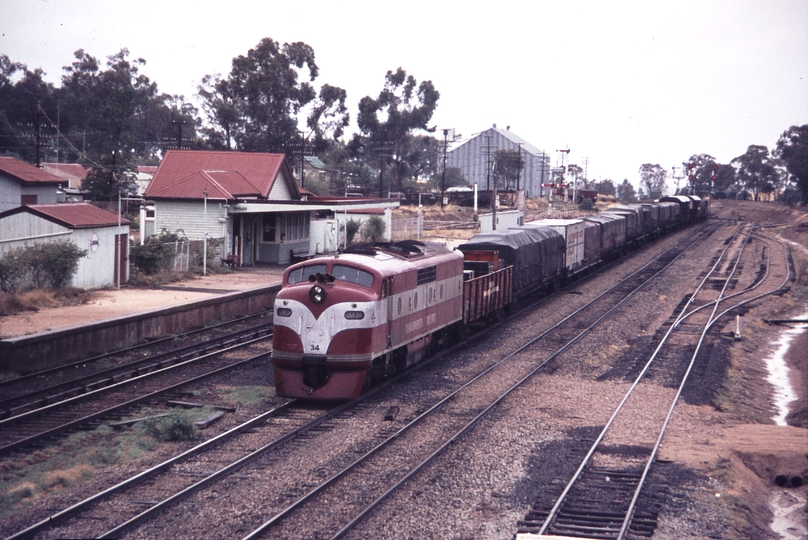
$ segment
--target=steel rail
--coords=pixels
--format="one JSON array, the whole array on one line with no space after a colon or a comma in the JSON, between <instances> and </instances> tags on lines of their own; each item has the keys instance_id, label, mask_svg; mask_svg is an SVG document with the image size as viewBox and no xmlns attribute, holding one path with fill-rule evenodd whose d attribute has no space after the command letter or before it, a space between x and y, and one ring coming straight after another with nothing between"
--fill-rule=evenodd
<instances>
[{"instance_id":1,"label":"steel rail","mask_svg":"<svg viewBox=\"0 0 808 540\"><path fill-rule=\"evenodd\" d=\"M290 408L294 402L290 401L268 411L175 456L109 488L89 497L38 522L6 538L6 540L22 540L77 513L92 504L96 503L117 492L141 482L185 459L193 456L235 435L253 427Z\"/></svg>"},{"instance_id":2,"label":"steel rail","mask_svg":"<svg viewBox=\"0 0 808 540\"><path fill-rule=\"evenodd\" d=\"M240 317L230 320L177 334L172 334L164 337L141 343L132 346L110 351L80 360L34 372L11 379L0 381L0 389L26 380L50 374L60 370L79 367L90 362L96 362L108 357L133 351L176 339L181 337L188 336L218 328L224 326L239 323L251 318L268 315L266 310L261 312Z\"/></svg>"},{"instance_id":3,"label":"steel rail","mask_svg":"<svg viewBox=\"0 0 808 540\"><path fill-rule=\"evenodd\" d=\"M239 361L167 387L161 389L81 418L4 446L0 448L0 454L19 448L45 438L79 426L111 414L150 400L184 386L227 371L269 355L269 353L263 353L254 357ZM79 396L34 411L30 411L30 415L42 412L53 407L81 398L85 399L97 392L108 392L120 386L131 384L143 378L155 375L173 369L181 367L187 364L205 358L200 357L131 379ZM258 339L233 346L228 349L205 356L219 355L267 339L263 337ZM29 412L14 418L15 419L29 415Z\"/></svg>"},{"instance_id":4,"label":"steel rail","mask_svg":"<svg viewBox=\"0 0 808 540\"><path fill-rule=\"evenodd\" d=\"M695 350L675 396L672 402L650 456L647 461L640 479L627 511L617 538L619 540L624 539L634 514L641 489L648 475L660 447L674 410L677 404L702 345L708 333L714 324L726 314L740 306L778 291L782 289L790 279L790 268L786 260L787 274L782 284L774 290L744 301L716 315L720 302L716 301L709 319L703 330ZM786 259L788 258L788 249L784 246L786 250ZM729 278L724 287L724 291L729 283ZM770 264L767 264L767 277ZM738 259L740 262L740 253Z\"/></svg>"},{"instance_id":5,"label":"steel rail","mask_svg":"<svg viewBox=\"0 0 808 540\"><path fill-rule=\"evenodd\" d=\"M256 333L262 332L266 333L272 331L271 324L238 331L226 336L221 336L201 344L190 345L171 351L161 353L70 380L62 382L24 394L18 395L0 402L0 414L5 412L9 415L2 420L12 420L18 416L17 412L27 408L31 412L43 407L36 407L42 403L46 404L50 401L70 393L74 397L86 394L91 386L93 391L105 388L105 386L98 386L116 379L125 379L127 375L132 376L139 376L141 371L150 368L156 370L165 367L173 362L178 362L194 353L200 356L204 354L215 353L215 348L221 346L229 347L238 340L250 335L254 337ZM58 394L53 394L37 399L33 397L60 389L64 389ZM27 399L32 401L11 407L7 404Z\"/></svg>"},{"instance_id":6,"label":"steel rail","mask_svg":"<svg viewBox=\"0 0 808 540\"><path fill-rule=\"evenodd\" d=\"M731 243L727 243L721 254L696 288L695 292L691 295L686 304L681 309L675 321L671 325L648 361L622 399L584 457L581 463L554 504L540 529L536 534L540 536L545 534L547 530L557 517L566 498L574 485L582 475L593 455L625 404L647 372L676 326L682 321L687 309L695 299L698 293L706 284L709 278L717 269L730 247ZM743 228L739 227L733 238L737 238Z\"/></svg>"},{"instance_id":7,"label":"steel rail","mask_svg":"<svg viewBox=\"0 0 808 540\"><path fill-rule=\"evenodd\" d=\"M620 281L538 336L533 338L479 373L374 447L349 465L291 504L244 537L244 540L252 540L261 536L264 532L343 477L356 467L397 439L404 433L424 420L464 390L517 354L523 351L569 320L655 263L676 246L674 246L659 255L653 260ZM594 322L549 356L488 406L451 437L442 445L383 494L369 505L332 538L340 538L392 493L441 454L448 446L459 439L485 417L509 395L546 366L552 360L567 350L621 306L643 287L666 269L701 238L697 238L692 241L679 253L635 288Z\"/></svg>"}]
</instances>

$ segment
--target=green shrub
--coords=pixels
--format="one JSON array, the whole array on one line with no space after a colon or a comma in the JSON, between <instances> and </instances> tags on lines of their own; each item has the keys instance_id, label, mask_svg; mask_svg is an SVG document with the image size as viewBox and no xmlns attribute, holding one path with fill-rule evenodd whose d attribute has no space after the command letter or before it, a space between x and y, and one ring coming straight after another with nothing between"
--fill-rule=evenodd
<instances>
[{"instance_id":1,"label":"green shrub","mask_svg":"<svg viewBox=\"0 0 808 540\"><path fill-rule=\"evenodd\" d=\"M20 286L22 280L26 274L26 270L22 263L23 258L24 248L17 248L9 251L0 256L0 288L3 292L12 293L16 292Z\"/></svg>"},{"instance_id":2,"label":"green shrub","mask_svg":"<svg viewBox=\"0 0 808 540\"><path fill-rule=\"evenodd\" d=\"M592 199L586 198L580 202L580 203L578 207L579 210L584 211L590 211L594 208L594 203Z\"/></svg>"},{"instance_id":3,"label":"green shrub","mask_svg":"<svg viewBox=\"0 0 808 540\"><path fill-rule=\"evenodd\" d=\"M156 439L164 441L179 441L194 440L198 438L197 430L194 424L197 415L192 411L187 411L175 408L170 410L167 417L150 419L143 422L141 424L146 433Z\"/></svg>"},{"instance_id":4,"label":"green shrub","mask_svg":"<svg viewBox=\"0 0 808 540\"><path fill-rule=\"evenodd\" d=\"M11 293L15 292L27 282L35 288L48 289L59 289L68 285L78 267L80 259L87 255L88 251L80 248L71 242L44 242L20 248L16 248L7 252L0 257L0 290Z\"/></svg>"},{"instance_id":5,"label":"green shrub","mask_svg":"<svg viewBox=\"0 0 808 540\"><path fill-rule=\"evenodd\" d=\"M361 222L353 219L350 219L346 224L346 245L349 246L354 242L355 237L361 226Z\"/></svg>"},{"instance_id":6,"label":"green shrub","mask_svg":"<svg viewBox=\"0 0 808 540\"><path fill-rule=\"evenodd\" d=\"M377 216L373 216L366 222L364 236L368 241L379 242L384 240L384 236L386 225L383 219Z\"/></svg>"},{"instance_id":7,"label":"green shrub","mask_svg":"<svg viewBox=\"0 0 808 540\"><path fill-rule=\"evenodd\" d=\"M174 254L174 249L169 245L179 240L178 235L164 231L159 235L151 236L147 238L143 244L132 246L130 253L131 260L135 268L144 274L148 275L152 275L160 271L163 266L169 261Z\"/></svg>"},{"instance_id":8,"label":"green shrub","mask_svg":"<svg viewBox=\"0 0 808 540\"><path fill-rule=\"evenodd\" d=\"M34 245L27 249L28 261L32 275L32 280L35 288L52 289L58 289L67 286L78 268L79 260L87 255L88 251L80 248L71 242L48 242Z\"/></svg>"}]
</instances>

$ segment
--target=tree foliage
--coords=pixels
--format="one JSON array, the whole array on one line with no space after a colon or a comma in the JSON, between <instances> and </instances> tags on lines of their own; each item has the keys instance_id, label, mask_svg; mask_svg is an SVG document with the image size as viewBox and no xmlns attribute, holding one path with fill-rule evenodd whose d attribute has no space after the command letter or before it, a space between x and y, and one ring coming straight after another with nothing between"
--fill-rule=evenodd
<instances>
[{"instance_id":1,"label":"tree foliage","mask_svg":"<svg viewBox=\"0 0 808 540\"><path fill-rule=\"evenodd\" d=\"M637 199L635 190L633 186L629 183L627 179L624 179L622 183L617 186L617 197L620 202L625 204L629 203L636 202Z\"/></svg>"},{"instance_id":2,"label":"tree foliage","mask_svg":"<svg viewBox=\"0 0 808 540\"><path fill-rule=\"evenodd\" d=\"M641 181L641 187L644 187L648 198L653 199L657 199L664 195L666 190L665 183L667 176L667 171L658 164L654 164L646 163L641 166L639 170Z\"/></svg>"},{"instance_id":3,"label":"tree foliage","mask_svg":"<svg viewBox=\"0 0 808 540\"><path fill-rule=\"evenodd\" d=\"M682 163L683 169L687 175L688 187L688 192L697 195L710 193L715 191L720 192L727 191L735 183L735 169L729 165L725 164L719 164L710 154L697 154L690 157L687 161Z\"/></svg>"},{"instance_id":4,"label":"tree foliage","mask_svg":"<svg viewBox=\"0 0 808 540\"><path fill-rule=\"evenodd\" d=\"M593 183L593 188L600 194L605 195L616 196L616 189L612 180L607 179Z\"/></svg>"},{"instance_id":5,"label":"tree foliage","mask_svg":"<svg viewBox=\"0 0 808 540\"><path fill-rule=\"evenodd\" d=\"M770 193L779 187L780 181L780 174L774 160L769 154L768 147L761 145L750 145L744 154L733 159L730 164L735 168L737 179L741 187L753 193L753 200L759 200L759 193Z\"/></svg>"},{"instance_id":6,"label":"tree foliage","mask_svg":"<svg viewBox=\"0 0 808 540\"><path fill-rule=\"evenodd\" d=\"M385 240L385 235L386 225L383 219L377 216L372 216L365 222L363 236L366 240L374 242L380 242Z\"/></svg>"},{"instance_id":7,"label":"tree foliage","mask_svg":"<svg viewBox=\"0 0 808 540\"><path fill-rule=\"evenodd\" d=\"M800 126L792 126L782 134L777 143L776 152L777 156L783 161L788 172L796 182L801 195L801 204L804 205L808 204L808 124Z\"/></svg>"},{"instance_id":8,"label":"tree foliage","mask_svg":"<svg viewBox=\"0 0 808 540\"><path fill-rule=\"evenodd\" d=\"M500 149L495 152L494 159L495 175L498 179L498 186L503 189L516 189L517 183L521 179L521 172L524 167L524 161L518 151L505 149Z\"/></svg>"},{"instance_id":9,"label":"tree foliage","mask_svg":"<svg viewBox=\"0 0 808 540\"><path fill-rule=\"evenodd\" d=\"M360 100L357 121L358 126L365 138L360 144L369 152L378 155L382 174L389 155L397 191L402 191L402 182L407 172L407 162L406 157L411 134L418 130L435 131L427 127L437 106L440 95L433 85L431 81L424 81L419 84L416 79L399 67L395 72L387 71L383 88L377 98L366 96Z\"/></svg>"}]
</instances>

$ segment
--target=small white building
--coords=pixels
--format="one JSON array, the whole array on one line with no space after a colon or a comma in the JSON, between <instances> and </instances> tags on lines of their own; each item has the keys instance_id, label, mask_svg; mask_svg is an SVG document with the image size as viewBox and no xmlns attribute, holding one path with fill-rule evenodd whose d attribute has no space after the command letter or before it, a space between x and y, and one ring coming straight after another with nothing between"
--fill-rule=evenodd
<instances>
[{"instance_id":1,"label":"small white building","mask_svg":"<svg viewBox=\"0 0 808 540\"><path fill-rule=\"evenodd\" d=\"M87 251L87 255L80 260L77 271L70 285L84 289L94 289L117 284L120 276L120 284L128 281L129 255L129 221L87 203L64 203L22 206L0 213L0 255L12 249L45 242L68 241Z\"/></svg>"}]
</instances>

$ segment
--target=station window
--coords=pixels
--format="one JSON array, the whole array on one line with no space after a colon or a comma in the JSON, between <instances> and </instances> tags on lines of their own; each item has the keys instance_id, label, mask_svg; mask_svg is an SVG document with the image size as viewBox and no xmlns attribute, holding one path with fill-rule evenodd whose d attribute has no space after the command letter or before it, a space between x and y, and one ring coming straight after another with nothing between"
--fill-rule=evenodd
<instances>
[{"instance_id":1,"label":"station window","mask_svg":"<svg viewBox=\"0 0 808 540\"><path fill-rule=\"evenodd\" d=\"M277 214L263 214L263 242L275 242L276 237L277 221Z\"/></svg>"}]
</instances>

